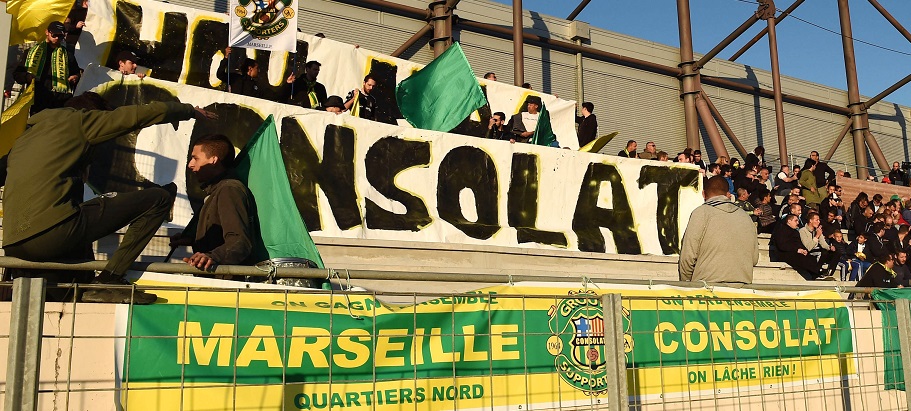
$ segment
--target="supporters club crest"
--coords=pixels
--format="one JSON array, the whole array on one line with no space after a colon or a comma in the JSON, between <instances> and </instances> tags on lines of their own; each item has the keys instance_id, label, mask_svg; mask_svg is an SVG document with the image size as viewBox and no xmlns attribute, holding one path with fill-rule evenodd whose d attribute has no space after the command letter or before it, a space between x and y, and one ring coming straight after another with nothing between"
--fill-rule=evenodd
<instances>
[{"instance_id":1,"label":"supporters club crest","mask_svg":"<svg viewBox=\"0 0 911 411\"><path fill-rule=\"evenodd\" d=\"M555 368L565 382L590 395L601 395L607 390L606 355L611 355L611 344L605 344L605 326L600 295L585 291L571 293L571 298L564 299L558 304L551 307L548 313L551 335L547 342L547 351L554 356ZM623 312L624 350L627 354L632 351L632 339L629 333L629 312L624 307Z\"/></svg>"},{"instance_id":2,"label":"supporters club crest","mask_svg":"<svg viewBox=\"0 0 911 411\"><path fill-rule=\"evenodd\" d=\"M238 0L238 4L234 9L235 15L240 19L241 27L255 38L265 40L280 34L290 25L288 20L295 18L295 10L291 5L294 0Z\"/></svg>"}]
</instances>

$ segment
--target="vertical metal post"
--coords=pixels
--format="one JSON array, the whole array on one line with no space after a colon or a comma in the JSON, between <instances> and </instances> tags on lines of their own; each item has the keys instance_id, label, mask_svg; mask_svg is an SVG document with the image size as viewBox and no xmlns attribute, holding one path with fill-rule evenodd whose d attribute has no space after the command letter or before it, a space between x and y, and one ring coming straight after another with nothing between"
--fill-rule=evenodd
<instances>
[{"instance_id":1,"label":"vertical metal post","mask_svg":"<svg viewBox=\"0 0 911 411\"><path fill-rule=\"evenodd\" d=\"M40 372L40 358L46 283L44 278L27 278L21 277L14 280L10 322L10 329L6 383L6 390L4 406L6 410L37 410L38 402L38 380Z\"/></svg>"},{"instance_id":2,"label":"vertical metal post","mask_svg":"<svg viewBox=\"0 0 911 411\"><path fill-rule=\"evenodd\" d=\"M629 411L629 397L626 362L626 354L624 348L625 343L623 326L621 294L604 294L602 300L603 314L605 333L605 365L607 373L608 397L608 411Z\"/></svg>"},{"instance_id":3,"label":"vertical metal post","mask_svg":"<svg viewBox=\"0 0 911 411\"><path fill-rule=\"evenodd\" d=\"M524 40L523 17L522 0L513 0L513 25L514 71L514 85L521 86L525 83L524 78Z\"/></svg>"},{"instance_id":4,"label":"vertical metal post","mask_svg":"<svg viewBox=\"0 0 911 411\"><path fill-rule=\"evenodd\" d=\"M576 65L576 79L577 101L581 102L585 102L584 98L583 79L584 74L583 65L583 56L581 52L577 52L575 55ZM574 42L581 47L582 43L582 39L577 38Z\"/></svg>"},{"instance_id":5,"label":"vertical metal post","mask_svg":"<svg viewBox=\"0 0 911 411\"><path fill-rule=\"evenodd\" d=\"M450 9L446 1L434 1L428 6L432 11L431 23L433 27L433 38L431 42L435 57L437 57L447 50L452 43L451 27L451 16Z\"/></svg>"},{"instance_id":6,"label":"vertical metal post","mask_svg":"<svg viewBox=\"0 0 911 411\"><path fill-rule=\"evenodd\" d=\"M780 77L777 42L775 15L775 6L773 0L760 0L759 12L761 17L767 21L768 29L768 37L770 53L770 59L772 74L774 101L779 152L779 158L787 162L787 147L785 125L783 115L783 102Z\"/></svg>"},{"instance_id":7,"label":"vertical metal post","mask_svg":"<svg viewBox=\"0 0 911 411\"><path fill-rule=\"evenodd\" d=\"M903 299L895 299L897 323L900 344L901 362L905 384L911 384L911 355L911 300ZM911 410L911 395L906 395L906 408Z\"/></svg>"},{"instance_id":8,"label":"vertical metal post","mask_svg":"<svg viewBox=\"0 0 911 411\"><path fill-rule=\"evenodd\" d=\"M857 168L857 178L864 180L869 176L867 165L867 154L864 142L864 125L863 118L865 113L863 104L860 99L853 41L853 37L848 0L838 0L838 7L842 37L845 68L848 90L848 98L850 113L852 120L852 134L854 143L855 161Z\"/></svg>"},{"instance_id":9,"label":"vertical metal post","mask_svg":"<svg viewBox=\"0 0 911 411\"><path fill-rule=\"evenodd\" d=\"M695 64L693 53L689 0L677 0L678 24L680 44L680 54L681 62L678 66L681 68L682 96L684 107L687 147L694 149L700 149L700 140L697 109L696 104L696 95L698 91L697 83L699 82L698 74Z\"/></svg>"}]
</instances>

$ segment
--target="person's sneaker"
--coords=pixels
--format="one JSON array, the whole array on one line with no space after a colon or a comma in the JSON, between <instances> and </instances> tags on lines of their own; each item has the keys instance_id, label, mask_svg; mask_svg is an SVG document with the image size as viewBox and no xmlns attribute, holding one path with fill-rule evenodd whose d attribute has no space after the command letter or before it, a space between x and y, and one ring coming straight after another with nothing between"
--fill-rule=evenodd
<instances>
[{"instance_id":1,"label":"person's sneaker","mask_svg":"<svg viewBox=\"0 0 911 411\"><path fill-rule=\"evenodd\" d=\"M822 275L818 277L815 279L818 281L836 281L834 277L830 275Z\"/></svg>"},{"instance_id":2,"label":"person's sneaker","mask_svg":"<svg viewBox=\"0 0 911 411\"><path fill-rule=\"evenodd\" d=\"M82 293L81 301L91 303L104 303L127 304L131 302L135 305L146 305L154 303L157 299L157 295L130 288L124 286L132 286L132 283L120 276L111 275L110 273L103 272L90 284L101 285L109 285L114 287L108 288L96 288L88 289Z\"/></svg>"}]
</instances>

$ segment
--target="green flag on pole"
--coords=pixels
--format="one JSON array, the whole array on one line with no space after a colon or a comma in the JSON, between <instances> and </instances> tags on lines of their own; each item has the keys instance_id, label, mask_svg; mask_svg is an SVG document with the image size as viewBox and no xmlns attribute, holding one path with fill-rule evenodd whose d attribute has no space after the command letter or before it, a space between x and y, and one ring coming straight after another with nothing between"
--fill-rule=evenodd
<instances>
[{"instance_id":1,"label":"green flag on pole","mask_svg":"<svg viewBox=\"0 0 911 411\"><path fill-rule=\"evenodd\" d=\"M425 67L399 83L396 88L396 97L399 108L405 119L416 128L446 132L449 132L479 108L487 104L487 100L459 44L455 42L451 47Z\"/></svg>"},{"instance_id":2,"label":"green flag on pole","mask_svg":"<svg viewBox=\"0 0 911 411\"><path fill-rule=\"evenodd\" d=\"M312 261L320 268L324 268L324 264L293 199L280 148L275 123L271 114L252 137L245 147L236 167L236 173L239 179L245 183L252 193L256 204L257 218L260 226L261 244L270 258L303 258Z\"/></svg>"},{"instance_id":3,"label":"green flag on pole","mask_svg":"<svg viewBox=\"0 0 911 411\"><path fill-rule=\"evenodd\" d=\"M547 111L546 106L542 103L535 131L530 141L533 144L547 146L554 146L557 140L557 138L552 128L549 112Z\"/></svg>"}]
</instances>

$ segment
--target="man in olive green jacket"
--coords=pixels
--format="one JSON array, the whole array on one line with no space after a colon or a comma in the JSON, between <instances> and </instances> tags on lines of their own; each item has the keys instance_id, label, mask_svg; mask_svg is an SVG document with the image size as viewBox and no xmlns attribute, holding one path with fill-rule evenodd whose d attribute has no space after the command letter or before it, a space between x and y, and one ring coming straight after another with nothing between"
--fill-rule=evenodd
<instances>
[{"instance_id":1,"label":"man in olive green jacket","mask_svg":"<svg viewBox=\"0 0 911 411\"><path fill-rule=\"evenodd\" d=\"M93 283L119 285L130 284L123 277L130 265L140 254L169 213L177 191L174 184L132 192L110 193L83 202L83 173L90 147L152 125L192 119L214 118L214 114L187 104L156 102L150 104L124 106L108 112L104 99L94 93L86 93L70 100L65 108L45 110L28 119L28 129L17 139L7 156L4 199L4 214L3 247L6 255L33 261L84 259L93 242L129 224L120 245ZM122 303L148 304L155 301L155 295L123 288L93 288L82 295L83 301ZM49 280L73 281L59 275Z\"/></svg>"}]
</instances>

